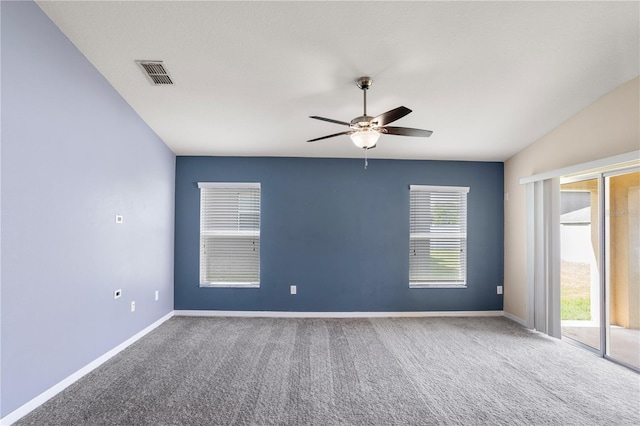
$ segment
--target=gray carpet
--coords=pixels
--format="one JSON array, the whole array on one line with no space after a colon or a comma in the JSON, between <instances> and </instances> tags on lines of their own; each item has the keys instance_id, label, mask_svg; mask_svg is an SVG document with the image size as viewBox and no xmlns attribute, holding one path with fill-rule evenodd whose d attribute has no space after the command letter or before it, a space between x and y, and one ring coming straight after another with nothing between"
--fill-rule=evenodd
<instances>
[{"instance_id":1,"label":"gray carpet","mask_svg":"<svg viewBox=\"0 0 640 426\"><path fill-rule=\"evenodd\" d=\"M531 332L504 318L299 319L217 318L175 317L16 423L20 425L458 425L640 425L640 375L564 342Z\"/></svg>"}]
</instances>

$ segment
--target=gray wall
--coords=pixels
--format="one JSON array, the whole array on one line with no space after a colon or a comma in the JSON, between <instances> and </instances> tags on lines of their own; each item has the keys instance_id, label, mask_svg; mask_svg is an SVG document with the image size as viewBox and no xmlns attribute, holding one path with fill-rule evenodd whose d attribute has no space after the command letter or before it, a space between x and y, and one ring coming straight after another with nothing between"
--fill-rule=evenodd
<instances>
[{"instance_id":1,"label":"gray wall","mask_svg":"<svg viewBox=\"0 0 640 426\"><path fill-rule=\"evenodd\" d=\"M1 216L1 398L0 417L3 417L173 310L173 249L175 156L33 2L3 2L1 6L2 97ZM124 224L115 225L115 213L124 215ZM115 301L112 293L120 287L124 295ZM137 312L130 313L131 300L136 300ZM160 301L154 302L154 290L160 291Z\"/></svg>"}]
</instances>

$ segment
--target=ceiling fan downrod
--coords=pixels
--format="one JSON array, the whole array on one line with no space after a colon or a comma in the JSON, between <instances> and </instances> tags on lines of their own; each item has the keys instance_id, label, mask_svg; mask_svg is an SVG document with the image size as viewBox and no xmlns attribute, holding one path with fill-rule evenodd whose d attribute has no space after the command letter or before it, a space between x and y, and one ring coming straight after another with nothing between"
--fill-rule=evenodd
<instances>
[{"instance_id":1,"label":"ceiling fan downrod","mask_svg":"<svg viewBox=\"0 0 640 426\"><path fill-rule=\"evenodd\" d=\"M363 111L364 109L363 116L366 117L367 115L367 91L371 86L373 81L371 77L364 76L366 77L361 77L356 80L356 84L362 91L363 89L364 106Z\"/></svg>"}]
</instances>

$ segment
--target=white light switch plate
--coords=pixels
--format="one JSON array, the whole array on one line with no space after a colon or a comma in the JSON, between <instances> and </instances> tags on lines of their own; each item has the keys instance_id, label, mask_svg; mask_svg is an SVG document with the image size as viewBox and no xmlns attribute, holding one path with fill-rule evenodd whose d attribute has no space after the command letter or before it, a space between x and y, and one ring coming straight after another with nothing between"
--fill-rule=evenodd
<instances>
[{"instance_id":1,"label":"white light switch plate","mask_svg":"<svg viewBox=\"0 0 640 426\"><path fill-rule=\"evenodd\" d=\"M291 285L290 288L290 294L294 295L297 294L297 286L295 285Z\"/></svg>"}]
</instances>

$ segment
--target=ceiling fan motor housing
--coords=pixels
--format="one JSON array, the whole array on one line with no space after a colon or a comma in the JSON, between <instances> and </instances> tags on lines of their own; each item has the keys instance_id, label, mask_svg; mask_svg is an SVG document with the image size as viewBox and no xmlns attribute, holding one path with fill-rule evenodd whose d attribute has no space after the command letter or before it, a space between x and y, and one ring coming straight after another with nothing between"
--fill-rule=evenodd
<instances>
[{"instance_id":1,"label":"ceiling fan motor housing","mask_svg":"<svg viewBox=\"0 0 640 426\"><path fill-rule=\"evenodd\" d=\"M373 129L377 123L371 121L375 117L365 115L354 118L350 123L350 127L355 130Z\"/></svg>"}]
</instances>

